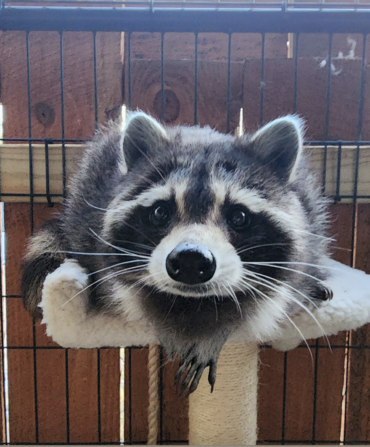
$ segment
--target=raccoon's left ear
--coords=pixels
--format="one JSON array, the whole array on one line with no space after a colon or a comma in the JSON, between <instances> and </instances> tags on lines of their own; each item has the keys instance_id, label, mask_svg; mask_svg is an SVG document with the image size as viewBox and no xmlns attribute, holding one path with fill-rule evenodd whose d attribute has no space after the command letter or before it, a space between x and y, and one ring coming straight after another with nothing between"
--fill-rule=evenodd
<instances>
[{"instance_id":1,"label":"raccoon's left ear","mask_svg":"<svg viewBox=\"0 0 370 447\"><path fill-rule=\"evenodd\" d=\"M168 137L164 128L160 123L150 116L141 111L130 113L127 122L126 127L123 133L123 153L127 170L131 169L138 159L143 157L150 158L150 152L165 145L168 141Z\"/></svg>"},{"instance_id":2,"label":"raccoon's left ear","mask_svg":"<svg viewBox=\"0 0 370 447\"><path fill-rule=\"evenodd\" d=\"M280 177L288 182L292 182L295 178L296 168L301 155L303 144L303 131L304 121L295 116L287 116L275 120L266 125L254 134L250 141L253 145L253 149L258 157L271 167Z\"/></svg>"}]
</instances>

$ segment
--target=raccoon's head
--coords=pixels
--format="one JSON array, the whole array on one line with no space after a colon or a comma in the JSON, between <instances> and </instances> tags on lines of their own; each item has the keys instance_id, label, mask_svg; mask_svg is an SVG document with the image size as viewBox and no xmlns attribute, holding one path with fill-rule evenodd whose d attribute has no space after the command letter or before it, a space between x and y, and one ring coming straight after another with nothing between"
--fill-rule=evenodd
<instances>
[{"instance_id":1,"label":"raccoon's head","mask_svg":"<svg viewBox=\"0 0 370 447\"><path fill-rule=\"evenodd\" d=\"M271 296L279 290L291 291L282 284L291 271L276 267L294 259L305 250L305 215L294 188L302 149L301 121L293 116L275 120L251 136L235 137L218 133L208 128L185 127L165 128L152 118L138 111L130 116L123 137L123 179L116 196L109 206L105 218L103 236L111 245L118 257L109 257L109 262L118 264L116 270L122 272L114 278L114 303L133 319L144 317L172 331L178 331L185 337L199 337L212 333L215 326L249 318L257 328L259 320L261 334L270 330L283 315L285 302L275 306Z\"/></svg>"}]
</instances>

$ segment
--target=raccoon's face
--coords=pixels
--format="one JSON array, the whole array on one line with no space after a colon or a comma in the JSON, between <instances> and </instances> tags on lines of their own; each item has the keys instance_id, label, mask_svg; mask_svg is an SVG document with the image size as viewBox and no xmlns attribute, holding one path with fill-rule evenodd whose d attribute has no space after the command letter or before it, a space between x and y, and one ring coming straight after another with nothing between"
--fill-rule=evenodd
<instances>
[{"instance_id":1,"label":"raccoon's face","mask_svg":"<svg viewBox=\"0 0 370 447\"><path fill-rule=\"evenodd\" d=\"M292 259L296 253L305 249L303 233L305 226L305 216L298 199L291 186L296 174L302 143L299 119L292 117L277 120L263 128L250 138L236 138L220 134L209 129L187 128L165 129L153 119L142 113L135 113L130 117L123 139L125 165L121 167L125 174L120 191L110 205L105 220L103 236L111 245L117 257L108 257L111 264L122 262L116 269L124 273L115 278L114 303L134 318L147 317L149 311L155 320L173 326L183 325L184 334L193 333L193 323L198 322L198 331L210 332L223 311L227 313L227 319L242 319L257 312L263 306L273 314L278 313L267 300L273 291L267 284L267 279L273 279L275 287L289 274L289 270L277 269L273 263L283 263Z\"/></svg>"}]
</instances>

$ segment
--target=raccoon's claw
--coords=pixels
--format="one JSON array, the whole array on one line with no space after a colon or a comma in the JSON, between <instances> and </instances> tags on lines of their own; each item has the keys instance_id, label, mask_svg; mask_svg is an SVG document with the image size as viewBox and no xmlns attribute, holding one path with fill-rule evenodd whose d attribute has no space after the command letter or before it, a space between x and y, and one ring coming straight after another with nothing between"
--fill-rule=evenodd
<instances>
[{"instance_id":1,"label":"raccoon's claw","mask_svg":"<svg viewBox=\"0 0 370 447\"><path fill-rule=\"evenodd\" d=\"M216 374L217 362L213 360L212 359L209 363L209 370L208 381L211 386L211 393L213 393L215 381L216 381Z\"/></svg>"},{"instance_id":2,"label":"raccoon's claw","mask_svg":"<svg viewBox=\"0 0 370 447\"><path fill-rule=\"evenodd\" d=\"M319 286L318 285L313 295L313 298L323 301L331 300L333 297L333 293L331 289L326 287L322 285Z\"/></svg>"},{"instance_id":3,"label":"raccoon's claw","mask_svg":"<svg viewBox=\"0 0 370 447\"><path fill-rule=\"evenodd\" d=\"M181 383L180 392L180 397L187 388L187 397L196 390L198 386L199 382L204 371L207 366L209 367L208 381L211 386L211 392L213 392L215 382L216 378L216 370L217 362L212 359L207 363L203 362L199 362L196 357L194 357L187 361L183 361L176 373L175 378L175 383L178 384L182 376L184 376ZM185 373L186 367L188 369Z\"/></svg>"}]
</instances>

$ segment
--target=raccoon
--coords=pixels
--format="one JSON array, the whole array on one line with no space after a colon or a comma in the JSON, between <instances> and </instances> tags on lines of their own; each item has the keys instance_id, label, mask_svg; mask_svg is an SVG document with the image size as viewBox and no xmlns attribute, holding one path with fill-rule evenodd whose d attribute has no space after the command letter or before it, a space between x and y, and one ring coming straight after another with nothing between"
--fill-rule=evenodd
<instances>
[{"instance_id":1,"label":"raccoon","mask_svg":"<svg viewBox=\"0 0 370 447\"><path fill-rule=\"evenodd\" d=\"M25 306L34 317L41 317L39 305L45 277L67 259L75 259L89 275L89 311L124 315L127 321L143 321L152 326L170 359L181 358L174 380L181 383L181 390L190 393L196 389L204 370L209 367L208 379L212 390L215 383L217 361L222 345L240 331L249 331L259 340L272 340L282 325L291 322L291 315L329 296L320 282L326 278L326 270L320 267L328 251L326 204L303 152L303 121L294 115L276 119L253 134L239 137L222 134L208 127L165 127L144 112L130 113L124 132L115 123L99 133L88 147L84 160L70 183L62 214L44 224L30 240L23 265L22 293Z\"/></svg>"}]
</instances>

